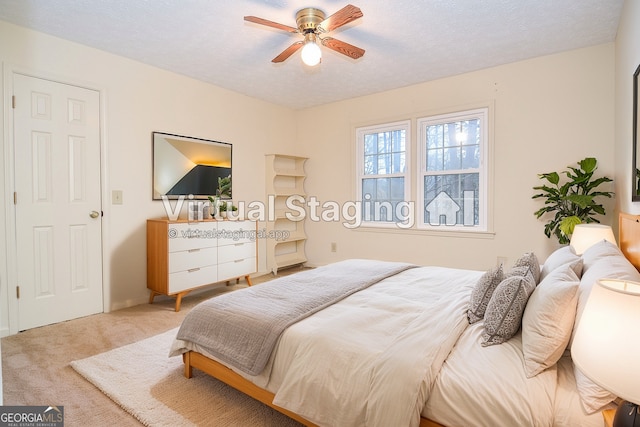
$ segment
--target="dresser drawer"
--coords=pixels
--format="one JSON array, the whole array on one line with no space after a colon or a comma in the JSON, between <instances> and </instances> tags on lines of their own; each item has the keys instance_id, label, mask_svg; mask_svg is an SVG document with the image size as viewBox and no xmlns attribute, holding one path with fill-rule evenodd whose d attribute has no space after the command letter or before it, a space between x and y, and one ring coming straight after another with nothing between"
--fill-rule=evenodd
<instances>
[{"instance_id":1,"label":"dresser drawer","mask_svg":"<svg viewBox=\"0 0 640 427\"><path fill-rule=\"evenodd\" d=\"M218 225L218 246L232 245L238 243L255 242L256 236L256 223L252 221L221 221Z\"/></svg>"},{"instance_id":2,"label":"dresser drawer","mask_svg":"<svg viewBox=\"0 0 640 427\"><path fill-rule=\"evenodd\" d=\"M256 259L254 255L253 257L229 262L223 263L218 264L218 275L219 281L245 276L255 272L256 270Z\"/></svg>"},{"instance_id":3,"label":"dresser drawer","mask_svg":"<svg viewBox=\"0 0 640 427\"><path fill-rule=\"evenodd\" d=\"M199 248L176 252L169 253L169 273L188 270L195 268L217 265L218 251L217 247L211 247L207 248Z\"/></svg>"},{"instance_id":4,"label":"dresser drawer","mask_svg":"<svg viewBox=\"0 0 640 427\"><path fill-rule=\"evenodd\" d=\"M250 242L246 243L238 243L217 248L218 260L219 263L222 263L235 261L256 256L256 246L255 242Z\"/></svg>"},{"instance_id":5,"label":"dresser drawer","mask_svg":"<svg viewBox=\"0 0 640 427\"><path fill-rule=\"evenodd\" d=\"M211 222L177 223L168 224L168 244L169 252L173 252L200 248L213 247L217 246L217 222L209 221Z\"/></svg>"},{"instance_id":6,"label":"dresser drawer","mask_svg":"<svg viewBox=\"0 0 640 427\"><path fill-rule=\"evenodd\" d=\"M217 265L205 267L171 273L169 275L169 293L171 294L208 284L218 282Z\"/></svg>"}]
</instances>

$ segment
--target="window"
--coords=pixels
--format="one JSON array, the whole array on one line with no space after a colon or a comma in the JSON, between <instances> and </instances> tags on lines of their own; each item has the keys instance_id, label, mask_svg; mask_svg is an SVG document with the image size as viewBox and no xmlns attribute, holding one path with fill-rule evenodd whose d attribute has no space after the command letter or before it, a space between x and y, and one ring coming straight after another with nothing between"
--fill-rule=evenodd
<instances>
[{"instance_id":1,"label":"window","mask_svg":"<svg viewBox=\"0 0 640 427\"><path fill-rule=\"evenodd\" d=\"M399 122L361 128L357 128L358 175L358 199L361 204L362 221L368 225L377 225L388 226L392 224L406 223L408 214L406 202L410 194L408 167L409 162L408 149L408 140L410 133L410 121Z\"/></svg>"},{"instance_id":2,"label":"window","mask_svg":"<svg viewBox=\"0 0 640 427\"><path fill-rule=\"evenodd\" d=\"M418 206L417 219L418 227L448 231L487 231L487 187L486 156L488 140L488 109L481 109L418 119L418 147L420 172L418 176Z\"/></svg>"}]
</instances>

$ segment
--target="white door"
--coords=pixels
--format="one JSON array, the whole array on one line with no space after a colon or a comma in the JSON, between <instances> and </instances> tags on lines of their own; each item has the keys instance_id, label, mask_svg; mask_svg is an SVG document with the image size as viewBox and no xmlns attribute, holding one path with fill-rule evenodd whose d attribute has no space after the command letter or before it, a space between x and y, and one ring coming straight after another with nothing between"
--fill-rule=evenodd
<instances>
[{"instance_id":1,"label":"white door","mask_svg":"<svg viewBox=\"0 0 640 427\"><path fill-rule=\"evenodd\" d=\"M22 330L93 314L103 311L102 288L100 152L100 129L99 92L92 90L14 73L14 122L15 200L18 302L18 329Z\"/></svg>"}]
</instances>

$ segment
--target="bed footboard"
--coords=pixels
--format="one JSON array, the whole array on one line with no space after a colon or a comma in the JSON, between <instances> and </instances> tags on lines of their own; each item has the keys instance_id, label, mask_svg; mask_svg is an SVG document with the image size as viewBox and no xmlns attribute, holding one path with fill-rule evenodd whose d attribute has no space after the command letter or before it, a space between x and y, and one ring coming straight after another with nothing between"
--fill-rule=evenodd
<instances>
[{"instance_id":1,"label":"bed footboard","mask_svg":"<svg viewBox=\"0 0 640 427\"><path fill-rule=\"evenodd\" d=\"M281 413L295 420L308 427L317 427L316 425L292 412L273 404L274 394L257 386L251 382L224 365L197 352L191 351L183 354L184 368L184 374L186 378L192 378L194 367L217 379L245 394L263 403ZM422 417L420 423L420 427L444 427L442 425Z\"/></svg>"}]
</instances>

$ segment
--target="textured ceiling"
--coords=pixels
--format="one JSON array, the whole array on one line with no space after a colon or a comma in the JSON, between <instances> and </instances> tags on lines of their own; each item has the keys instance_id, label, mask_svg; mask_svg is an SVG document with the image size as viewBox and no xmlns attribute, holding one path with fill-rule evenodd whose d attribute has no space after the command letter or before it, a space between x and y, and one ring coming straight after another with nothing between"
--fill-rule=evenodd
<instances>
[{"instance_id":1,"label":"textured ceiling","mask_svg":"<svg viewBox=\"0 0 640 427\"><path fill-rule=\"evenodd\" d=\"M295 27L295 12L304 7L318 7L329 16L347 4L346 0L315 0L307 2L275 0L0 0L0 20L6 21L133 59L273 103L296 109L314 106L543 55L614 41L622 7L623 0L351 0L362 9L364 17L333 32L331 36L367 50L362 58L354 60L324 48L322 63L314 68L303 66L298 52L282 64L272 64L270 60L300 37L244 21L242 16L253 15Z\"/></svg>"}]
</instances>

